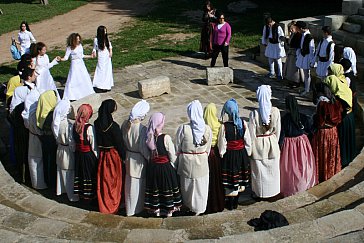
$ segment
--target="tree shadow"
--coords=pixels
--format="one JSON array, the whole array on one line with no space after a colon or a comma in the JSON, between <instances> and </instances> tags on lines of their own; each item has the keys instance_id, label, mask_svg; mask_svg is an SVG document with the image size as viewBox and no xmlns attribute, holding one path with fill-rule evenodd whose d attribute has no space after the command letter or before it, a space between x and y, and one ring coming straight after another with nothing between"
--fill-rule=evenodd
<instances>
[{"instance_id":1,"label":"tree shadow","mask_svg":"<svg viewBox=\"0 0 364 243\"><path fill-rule=\"evenodd\" d=\"M205 66L195 63L184 61L178 60L166 59L162 59L162 61L167 62L168 62L181 66L185 66L193 68L200 70L206 70L206 66Z\"/></svg>"}]
</instances>

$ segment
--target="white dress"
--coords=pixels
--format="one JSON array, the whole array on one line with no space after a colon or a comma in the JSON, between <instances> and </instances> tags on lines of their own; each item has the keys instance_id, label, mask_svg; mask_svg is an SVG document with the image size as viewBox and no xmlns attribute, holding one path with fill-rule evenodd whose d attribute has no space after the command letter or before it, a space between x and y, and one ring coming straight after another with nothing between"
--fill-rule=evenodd
<instances>
[{"instance_id":1,"label":"white dress","mask_svg":"<svg viewBox=\"0 0 364 243\"><path fill-rule=\"evenodd\" d=\"M97 37L96 39L95 37L94 42L93 52L97 52L98 57L98 61L95 72L93 80L93 87L100 88L98 89L110 90L114 85L113 75L112 70L112 65L111 58L109 55L109 51L105 46L104 50L99 49L98 46ZM109 41L109 48L112 49L112 45Z\"/></svg>"},{"instance_id":2,"label":"white dress","mask_svg":"<svg viewBox=\"0 0 364 243\"><path fill-rule=\"evenodd\" d=\"M31 42L35 43L36 41L32 33L26 30L24 32L20 31L18 34L18 40L20 43L21 51L20 49L21 55L31 52L30 51L29 47L30 49Z\"/></svg>"},{"instance_id":3,"label":"white dress","mask_svg":"<svg viewBox=\"0 0 364 243\"><path fill-rule=\"evenodd\" d=\"M265 51L265 56L269 58L276 59L278 59L282 57L285 57L286 55L284 47L284 42L280 42L275 44L269 42L269 38L272 38L272 28L269 29L269 34L268 36L264 36L266 35L266 26L264 26L263 31L262 39L262 43L263 45L267 45ZM280 37L284 37L284 33L281 27L279 25L278 27L278 39L279 41Z\"/></svg>"},{"instance_id":4,"label":"white dress","mask_svg":"<svg viewBox=\"0 0 364 243\"><path fill-rule=\"evenodd\" d=\"M281 130L281 124L280 113L277 107L272 107L271 114L271 124L268 130L262 125L262 121L258 110L255 110L250 113L249 124L249 129L252 141L251 170L252 191L259 197L264 198L272 197L280 193L280 151L278 141Z\"/></svg>"},{"instance_id":5,"label":"white dress","mask_svg":"<svg viewBox=\"0 0 364 243\"><path fill-rule=\"evenodd\" d=\"M59 195L66 192L69 200L72 201L76 201L79 199L74 196L74 178L75 162L74 158L75 144L72 135L73 124L69 122L67 117L60 122L58 135L56 139L57 145L56 161L57 167L57 179L56 194Z\"/></svg>"},{"instance_id":6,"label":"white dress","mask_svg":"<svg viewBox=\"0 0 364 243\"><path fill-rule=\"evenodd\" d=\"M208 198L209 180L209 175L208 156L211 148L212 136L212 132L210 127L206 125L204 136L206 144L199 146L195 146L191 127L190 125L181 125L178 129L176 137L176 151L178 155L177 161L178 167L177 172L180 176L181 193L183 200L183 204L189 208L193 212L197 215L205 212Z\"/></svg>"},{"instance_id":7,"label":"white dress","mask_svg":"<svg viewBox=\"0 0 364 243\"><path fill-rule=\"evenodd\" d=\"M36 83L38 90L42 93L48 90L54 90L58 93L57 89L52 76L49 69L58 64L59 63L55 60L54 59L51 63L47 54L44 54L43 56L38 55L35 59L35 68L38 73L37 80L36 78Z\"/></svg>"},{"instance_id":8,"label":"white dress","mask_svg":"<svg viewBox=\"0 0 364 243\"><path fill-rule=\"evenodd\" d=\"M297 56L296 65L298 68L305 69L310 69L310 66L315 63L314 62L315 54L315 50L314 39L311 40L309 44L309 53L304 56L301 53L301 49L303 48L303 44L305 36L311 32L307 31L305 32L304 32L301 38L300 48L296 51Z\"/></svg>"},{"instance_id":9,"label":"white dress","mask_svg":"<svg viewBox=\"0 0 364 243\"><path fill-rule=\"evenodd\" d=\"M317 65L316 72L317 76L321 77L322 78L326 77L328 73L328 67L333 63L334 59L334 51L335 43L331 44L329 56L329 60L327 62L323 62L319 61L319 56L322 57L326 57L326 54L327 46L329 43L329 42L333 41L332 36L329 36L321 42L321 46L320 43L317 48L318 50L319 48L319 53L316 53L316 57Z\"/></svg>"},{"instance_id":10,"label":"white dress","mask_svg":"<svg viewBox=\"0 0 364 243\"><path fill-rule=\"evenodd\" d=\"M72 50L71 47L67 47L65 56L64 57L65 60L68 60L69 56L71 59L71 63L64 92L63 99L74 100L78 100L84 97L95 93L92 84L90 76L86 68L83 58L84 57L82 45L80 43L76 48Z\"/></svg>"}]
</instances>

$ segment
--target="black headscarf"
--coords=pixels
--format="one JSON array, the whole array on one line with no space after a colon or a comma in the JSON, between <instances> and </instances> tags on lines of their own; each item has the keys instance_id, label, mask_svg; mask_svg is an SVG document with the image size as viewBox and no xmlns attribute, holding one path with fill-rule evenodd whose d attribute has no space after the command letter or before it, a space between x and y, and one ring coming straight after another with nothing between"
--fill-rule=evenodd
<instances>
[{"instance_id":1,"label":"black headscarf","mask_svg":"<svg viewBox=\"0 0 364 243\"><path fill-rule=\"evenodd\" d=\"M313 98L313 102L316 106L318 102L318 98L319 100L320 96L324 96L328 98L329 99L331 103L335 103L335 97L332 93L330 88L325 84L322 82L320 82L315 85L315 86Z\"/></svg>"},{"instance_id":2,"label":"black headscarf","mask_svg":"<svg viewBox=\"0 0 364 243\"><path fill-rule=\"evenodd\" d=\"M107 131L110 127L112 125L113 121L112 113L116 110L116 104L115 100L111 99L108 99L103 101L98 111L98 117L95 121L95 125L103 131Z\"/></svg>"},{"instance_id":3,"label":"black headscarf","mask_svg":"<svg viewBox=\"0 0 364 243\"><path fill-rule=\"evenodd\" d=\"M301 122L300 118L300 114L298 108L298 104L296 99L295 96L291 95L290 95L286 97L285 100L286 107L289 112L293 122L298 128L302 129L304 128Z\"/></svg>"}]
</instances>

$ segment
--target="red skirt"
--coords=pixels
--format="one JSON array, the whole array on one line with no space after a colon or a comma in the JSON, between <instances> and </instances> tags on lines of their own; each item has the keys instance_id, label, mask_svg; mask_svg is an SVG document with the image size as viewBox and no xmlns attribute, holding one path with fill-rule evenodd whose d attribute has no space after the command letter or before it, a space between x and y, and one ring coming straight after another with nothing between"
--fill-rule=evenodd
<instances>
[{"instance_id":1,"label":"red skirt","mask_svg":"<svg viewBox=\"0 0 364 243\"><path fill-rule=\"evenodd\" d=\"M122 162L120 157L118 153L115 148L100 150L100 154L98 167L97 182L97 195L100 213L115 214L118 212L121 200L122 180Z\"/></svg>"},{"instance_id":2,"label":"red skirt","mask_svg":"<svg viewBox=\"0 0 364 243\"><path fill-rule=\"evenodd\" d=\"M341 171L341 166L340 145L339 143L337 127L332 127L334 128L318 129L315 133L313 137L312 146L315 158L317 170L318 179L320 183L329 179L337 173Z\"/></svg>"}]
</instances>

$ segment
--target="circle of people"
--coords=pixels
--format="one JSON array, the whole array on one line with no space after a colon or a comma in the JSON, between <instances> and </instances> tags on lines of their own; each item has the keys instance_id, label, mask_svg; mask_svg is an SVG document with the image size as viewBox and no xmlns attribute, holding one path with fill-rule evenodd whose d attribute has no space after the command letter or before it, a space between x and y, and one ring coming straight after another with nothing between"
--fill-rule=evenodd
<instances>
[{"instance_id":1,"label":"circle of people","mask_svg":"<svg viewBox=\"0 0 364 243\"><path fill-rule=\"evenodd\" d=\"M196 215L236 209L239 196L250 183L255 197L262 198L271 198L279 195L288 196L304 191L336 174L355 157L355 126L352 108L353 95L350 89L341 64L329 64L328 76L315 86L314 101L317 107L313 120L300 112L295 96L286 97L287 112L281 119L279 109L271 105L272 92L269 85L261 85L257 90L258 108L250 113L249 122L242 120L236 100L230 99L224 104L219 120L215 104L208 104L204 109L197 99L187 105L189 122L178 127L174 143L170 135L162 133L166 117L160 112L152 114L146 127L142 122L150 109L148 102L142 99L132 108L129 118L120 126L114 121L112 115L117 109L117 103L111 99L103 101L98 110L98 116L93 125L88 122L94 112L90 104L83 104L78 108L74 124L69 120L70 100L77 100L79 92L86 90L84 82L81 88L74 88L72 80L81 80L77 70L86 69L83 60L83 51L78 34L71 34L67 41L69 45L63 58L57 57L50 63L43 47L39 46L35 60L26 51L18 65L18 82L8 82L7 103L9 107L9 120L12 126L11 133L13 154L23 181L30 180L34 189L56 188L57 196L66 193L70 201L91 201L97 198L100 213L118 214L120 205L124 200L127 216L139 214L145 209L155 216L171 216L184 205ZM69 89L61 101L48 69L56 62L67 59L71 55L71 66L67 81ZM106 50L110 59L111 44L99 43L99 29L95 42L100 59L100 52ZM37 69L43 57L46 65ZM51 85L42 87L43 79ZM105 28L100 33L106 35ZM110 90L109 86L100 89Z\"/></svg>"}]
</instances>

